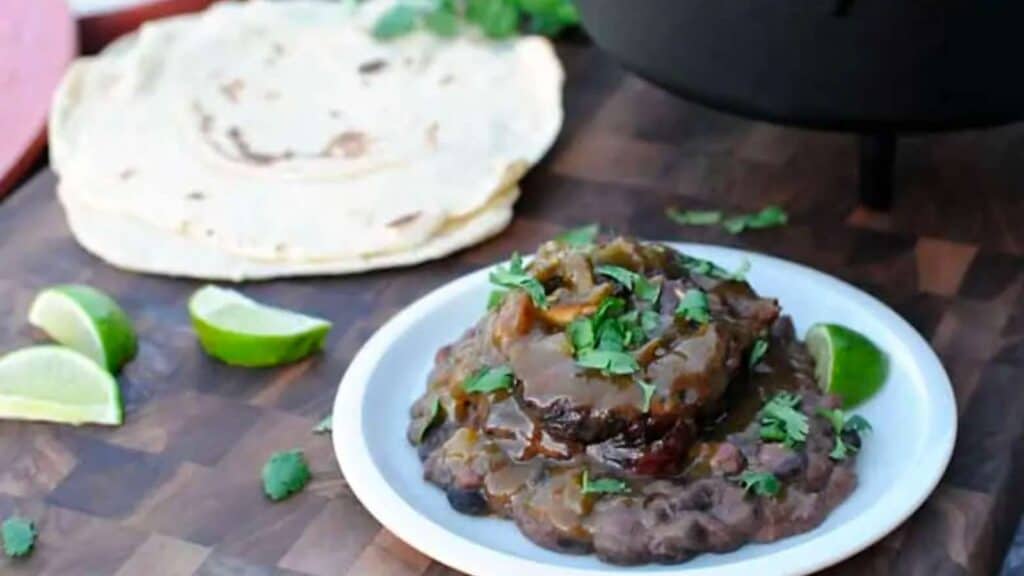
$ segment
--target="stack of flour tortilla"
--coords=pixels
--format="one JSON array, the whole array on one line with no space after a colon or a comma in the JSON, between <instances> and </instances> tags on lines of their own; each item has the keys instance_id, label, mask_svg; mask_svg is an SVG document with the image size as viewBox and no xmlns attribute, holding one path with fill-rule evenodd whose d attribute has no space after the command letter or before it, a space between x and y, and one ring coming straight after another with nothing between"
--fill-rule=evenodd
<instances>
[{"instance_id":1,"label":"stack of flour tortilla","mask_svg":"<svg viewBox=\"0 0 1024 576\"><path fill-rule=\"evenodd\" d=\"M496 234L510 222L519 179L551 146L561 126L563 71L549 42L536 36L494 43L468 31L448 40L421 32L390 41L377 41L370 32L379 15L393 5L390 0L375 0L359 4L299 0L286 2L221 3L200 14L152 22L95 57L79 59L69 70L57 94L50 120L51 162L60 178L58 192L74 235L85 248L114 265L136 271L228 280L294 275L347 273L416 263L440 257Z\"/></svg>"}]
</instances>

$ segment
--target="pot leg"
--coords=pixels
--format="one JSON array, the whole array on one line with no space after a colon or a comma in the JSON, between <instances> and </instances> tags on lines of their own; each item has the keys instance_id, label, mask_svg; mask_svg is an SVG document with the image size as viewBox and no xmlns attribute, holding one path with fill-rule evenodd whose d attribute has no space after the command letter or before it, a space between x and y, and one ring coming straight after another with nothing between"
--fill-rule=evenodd
<instances>
[{"instance_id":1,"label":"pot leg","mask_svg":"<svg viewBox=\"0 0 1024 576\"><path fill-rule=\"evenodd\" d=\"M893 190L893 172L897 142L895 134L891 133L860 134L860 172L859 176L860 196L861 203L872 209L886 211L891 207Z\"/></svg>"}]
</instances>

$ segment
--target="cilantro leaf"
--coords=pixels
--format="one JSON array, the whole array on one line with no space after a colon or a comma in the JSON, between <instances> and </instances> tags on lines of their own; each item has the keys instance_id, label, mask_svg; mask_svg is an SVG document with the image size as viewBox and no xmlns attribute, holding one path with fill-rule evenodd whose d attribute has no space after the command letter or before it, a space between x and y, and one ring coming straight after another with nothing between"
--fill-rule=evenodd
<instances>
[{"instance_id":1,"label":"cilantro leaf","mask_svg":"<svg viewBox=\"0 0 1024 576\"><path fill-rule=\"evenodd\" d=\"M623 313L627 304L623 299L616 297L608 297L602 300L593 316L593 320L595 324L599 325L609 318L617 317Z\"/></svg>"},{"instance_id":2,"label":"cilantro leaf","mask_svg":"<svg viewBox=\"0 0 1024 576\"><path fill-rule=\"evenodd\" d=\"M598 224L593 223L591 224L571 229L555 237L555 241L566 246L577 248L581 248L591 246L600 233L600 228Z\"/></svg>"},{"instance_id":3,"label":"cilantro leaf","mask_svg":"<svg viewBox=\"0 0 1024 576\"><path fill-rule=\"evenodd\" d=\"M518 253L514 253L508 266L500 266L490 273L489 279L491 283L503 288L524 290L539 308L547 308L548 304L544 286L535 278L526 272L522 259Z\"/></svg>"},{"instance_id":4,"label":"cilantro leaf","mask_svg":"<svg viewBox=\"0 0 1024 576\"><path fill-rule=\"evenodd\" d=\"M390 40L407 34L413 31L416 25L418 15L418 11L414 8L410 6L402 4L398 4L393 7L381 15L374 25L373 32L373 36L380 40Z\"/></svg>"},{"instance_id":5,"label":"cilantro leaf","mask_svg":"<svg viewBox=\"0 0 1024 576\"><path fill-rule=\"evenodd\" d=\"M598 341L597 350L623 352L626 348L626 334L623 324L617 319L607 319L598 326Z\"/></svg>"},{"instance_id":6,"label":"cilantro leaf","mask_svg":"<svg viewBox=\"0 0 1024 576\"><path fill-rule=\"evenodd\" d=\"M633 356L628 353L619 351L591 349L593 350L584 350L577 358L577 365L587 368L597 369L607 374L624 375L633 374L639 370L639 365Z\"/></svg>"},{"instance_id":7,"label":"cilantro leaf","mask_svg":"<svg viewBox=\"0 0 1024 576\"><path fill-rule=\"evenodd\" d=\"M746 471L739 476L738 479L745 492L749 492L753 491L756 495L763 496L775 496L781 491L781 484L777 477L770 473L766 472L762 472Z\"/></svg>"},{"instance_id":8,"label":"cilantro leaf","mask_svg":"<svg viewBox=\"0 0 1024 576\"><path fill-rule=\"evenodd\" d=\"M733 234L738 234L747 229L760 229L780 226L785 225L788 221L788 215L782 208L773 205L766 207L758 212L750 214L742 214L728 218L722 222L723 227L729 232Z\"/></svg>"},{"instance_id":9,"label":"cilantro leaf","mask_svg":"<svg viewBox=\"0 0 1024 576\"><path fill-rule=\"evenodd\" d=\"M24 518L13 516L6 519L0 527L4 551L8 557L22 557L30 554L34 547L37 535L37 531L33 522Z\"/></svg>"},{"instance_id":10,"label":"cilantro leaf","mask_svg":"<svg viewBox=\"0 0 1024 576\"><path fill-rule=\"evenodd\" d=\"M488 311L494 311L501 307L508 292L507 290L496 289L491 291L488 297L487 305L486 307Z\"/></svg>"},{"instance_id":11,"label":"cilantro leaf","mask_svg":"<svg viewBox=\"0 0 1024 576\"><path fill-rule=\"evenodd\" d=\"M809 423L806 415L796 409L802 400L799 395L783 392L778 394L763 407L760 414L761 438L770 441L781 441L788 446L793 446L805 441L809 430Z\"/></svg>"},{"instance_id":12,"label":"cilantro leaf","mask_svg":"<svg viewBox=\"0 0 1024 576\"><path fill-rule=\"evenodd\" d=\"M697 210L681 211L673 207L666 210L667 217L678 224L685 225L701 226L719 224L722 220L722 212L717 210L699 211Z\"/></svg>"},{"instance_id":13,"label":"cilantro leaf","mask_svg":"<svg viewBox=\"0 0 1024 576\"><path fill-rule=\"evenodd\" d=\"M617 494L626 493L630 490L628 484L623 480L615 478L603 478L590 480L588 470L584 469L581 482L581 490L582 494Z\"/></svg>"},{"instance_id":14,"label":"cilantro leaf","mask_svg":"<svg viewBox=\"0 0 1024 576\"><path fill-rule=\"evenodd\" d=\"M627 348L632 347L641 343L650 338L652 333L655 332L660 325L660 320L657 314L649 310L640 311L634 310L619 317L618 320L619 325L622 329L625 339L624 343Z\"/></svg>"},{"instance_id":15,"label":"cilantro leaf","mask_svg":"<svg viewBox=\"0 0 1024 576\"><path fill-rule=\"evenodd\" d=\"M467 19L479 26L486 36L495 39L503 39L514 35L518 29L520 14L518 5L512 0L468 0L466 15Z\"/></svg>"},{"instance_id":16,"label":"cilantro leaf","mask_svg":"<svg viewBox=\"0 0 1024 576\"><path fill-rule=\"evenodd\" d=\"M763 358L768 350L769 344L768 339L760 338L754 342L748 361L748 367L750 371L753 371L755 367Z\"/></svg>"},{"instance_id":17,"label":"cilantro leaf","mask_svg":"<svg viewBox=\"0 0 1024 576\"><path fill-rule=\"evenodd\" d=\"M858 435L871 431L871 424L860 415L854 415L847 417L841 409L832 409L818 408L816 414L827 419L832 426L835 438L835 445L829 455L833 460L841 461L846 459L851 453L859 452L858 446L847 443L843 437L843 433L854 433Z\"/></svg>"},{"instance_id":18,"label":"cilantro leaf","mask_svg":"<svg viewBox=\"0 0 1024 576\"><path fill-rule=\"evenodd\" d=\"M578 10L572 0L519 0L519 5L522 10L531 16L531 28L538 33L550 36L556 35L564 29L579 24L580 18Z\"/></svg>"},{"instance_id":19,"label":"cilantro leaf","mask_svg":"<svg viewBox=\"0 0 1024 576\"><path fill-rule=\"evenodd\" d=\"M635 383L641 387L643 394L643 413L649 413L653 396L657 389L655 385L636 378Z\"/></svg>"},{"instance_id":20,"label":"cilantro leaf","mask_svg":"<svg viewBox=\"0 0 1024 576\"><path fill-rule=\"evenodd\" d=\"M302 490L311 478L307 463L302 451L298 450L283 452L274 453L263 467L261 475L265 494L273 501L280 501Z\"/></svg>"},{"instance_id":21,"label":"cilantro leaf","mask_svg":"<svg viewBox=\"0 0 1024 576\"><path fill-rule=\"evenodd\" d=\"M634 286L634 282L638 274L632 271L622 267L613 265L599 265L593 269L598 274L610 277L627 289L632 292Z\"/></svg>"},{"instance_id":22,"label":"cilantro leaf","mask_svg":"<svg viewBox=\"0 0 1024 576\"><path fill-rule=\"evenodd\" d=\"M443 411L441 405L440 398L435 396L430 411L425 418L422 418L417 421L417 428L414 429L414 438L417 444L422 443L428 431L443 420Z\"/></svg>"},{"instance_id":23,"label":"cilantro leaf","mask_svg":"<svg viewBox=\"0 0 1024 576\"><path fill-rule=\"evenodd\" d=\"M634 281L634 294L641 300L652 304L656 304L660 296L661 288L661 283L652 282L642 275L637 275Z\"/></svg>"},{"instance_id":24,"label":"cilantro leaf","mask_svg":"<svg viewBox=\"0 0 1024 576\"><path fill-rule=\"evenodd\" d=\"M332 432L333 428L333 416L334 415L330 414L323 418L313 429L313 434L323 434Z\"/></svg>"},{"instance_id":25,"label":"cilantro leaf","mask_svg":"<svg viewBox=\"0 0 1024 576\"><path fill-rule=\"evenodd\" d=\"M851 415L846 421L843 427L843 431L846 432L851 431L859 434L872 431L872 428L870 424L866 419L859 415Z\"/></svg>"},{"instance_id":26,"label":"cilantro leaf","mask_svg":"<svg viewBox=\"0 0 1024 576\"><path fill-rule=\"evenodd\" d=\"M698 324L707 324L711 319L707 295L702 291L698 289L691 289L686 292L679 302L675 311L675 315Z\"/></svg>"},{"instance_id":27,"label":"cilantro leaf","mask_svg":"<svg viewBox=\"0 0 1024 576\"><path fill-rule=\"evenodd\" d=\"M652 304L656 303L660 295L661 287L660 283L652 282L644 276L640 274L619 266L609 265L600 265L595 268L595 273L610 277L628 290L634 293L638 299Z\"/></svg>"},{"instance_id":28,"label":"cilantro leaf","mask_svg":"<svg viewBox=\"0 0 1024 576\"><path fill-rule=\"evenodd\" d=\"M513 385L514 380L512 371L510 367L502 365L497 367L484 367L479 370L462 383L462 388L469 393L489 393L505 389L510 389Z\"/></svg>"},{"instance_id":29,"label":"cilantro leaf","mask_svg":"<svg viewBox=\"0 0 1024 576\"><path fill-rule=\"evenodd\" d=\"M575 353L579 353L585 350L592 349L596 346L596 336L592 319L585 317L578 317L567 326L566 331Z\"/></svg>"},{"instance_id":30,"label":"cilantro leaf","mask_svg":"<svg viewBox=\"0 0 1024 576\"><path fill-rule=\"evenodd\" d=\"M444 38L454 37L459 31L459 20L455 13L448 9L442 6L427 13L423 18L423 22L426 28L438 36Z\"/></svg>"},{"instance_id":31,"label":"cilantro leaf","mask_svg":"<svg viewBox=\"0 0 1024 576\"><path fill-rule=\"evenodd\" d=\"M749 271L751 267L751 261L745 257L735 271L728 273L728 277L722 279L740 282L744 282L746 279L746 275Z\"/></svg>"},{"instance_id":32,"label":"cilantro leaf","mask_svg":"<svg viewBox=\"0 0 1024 576\"><path fill-rule=\"evenodd\" d=\"M699 275L721 280L734 281L745 281L745 277L751 266L750 261L744 258L737 270L731 272L721 267L710 261L686 255L680 255L680 262L683 267L693 274Z\"/></svg>"}]
</instances>

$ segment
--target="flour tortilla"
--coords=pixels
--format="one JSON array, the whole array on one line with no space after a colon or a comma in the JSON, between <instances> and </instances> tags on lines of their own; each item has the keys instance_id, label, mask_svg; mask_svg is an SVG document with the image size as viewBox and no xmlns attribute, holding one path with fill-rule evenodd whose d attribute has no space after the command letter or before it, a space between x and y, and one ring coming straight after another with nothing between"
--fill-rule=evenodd
<instances>
[{"instance_id":1,"label":"flour tortilla","mask_svg":"<svg viewBox=\"0 0 1024 576\"><path fill-rule=\"evenodd\" d=\"M215 245L185 236L153 228L138 219L111 212L105 212L79 203L73 196L69 203L65 202L69 225L81 245L90 252L116 267L137 272L238 282L278 277L347 274L382 268L407 266L446 256L462 248L482 241L498 233L508 225L513 215L512 207L521 192L516 186L497 195L477 213L467 215L451 223L423 245L407 251L329 261L275 261L251 259L221 251Z\"/></svg>"},{"instance_id":2,"label":"flour tortilla","mask_svg":"<svg viewBox=\"0 0 1024 576\"><path fill-rule=\"evenodd\" d=\"M210 266L190 271L187 259L168 273L215 278L214 262L273 261L277 270L321 270L320 262L344 262L332 270L360 269L434 254L435 236L469 242L487 234L453 231L453 225L475 214L492 224L507 219L507 208L483 215L500 192L515 184L552 144L561 126L563 72L548 40L531 36L497 44L468 32L448 41L422 32L389 42L374 41L370 31L379 14L394 2L377 0L358 5L296 0L287 2L219 3L205 13L152 22L98 56L75 62L56 95L50 123L51 158L76 233L92 228L83 216L121 220L145 246L147 229L162 242L174 235L201 242ZM91 237L95 252L133 249ZM231 270L260 273L265 269L238 264Z\"/></svg>"}]
</instances>

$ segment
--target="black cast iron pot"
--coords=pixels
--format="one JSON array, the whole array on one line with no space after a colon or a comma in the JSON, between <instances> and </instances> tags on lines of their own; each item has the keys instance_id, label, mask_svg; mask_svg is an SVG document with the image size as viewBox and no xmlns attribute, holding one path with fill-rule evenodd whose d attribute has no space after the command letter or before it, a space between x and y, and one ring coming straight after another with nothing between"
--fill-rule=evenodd
<instances>
[{"instance_id":1,"label":"black cast iron pot","mask_svg":"<svg viewBox=\"0 0 1024 576\"><path fill-rule=\"evenodd\" d=\"M778 123L855 132L869 137L862 140L862 193L869 204L880 206L888 203L889 179L896 134L992 126L1018 120L1024 115L1024 0L577 0L585 27L596 43L634 72L684 97L715 108Z\"/></svg>"}]
</instances>

